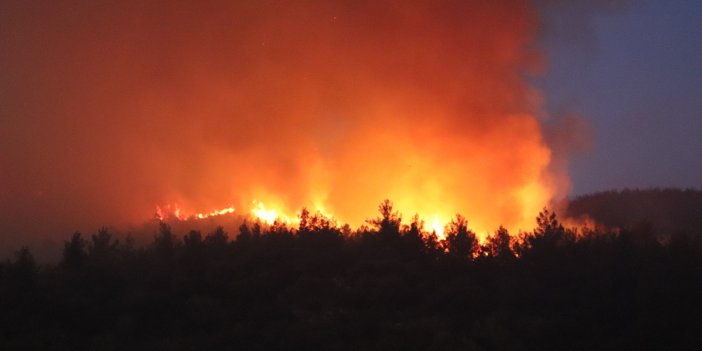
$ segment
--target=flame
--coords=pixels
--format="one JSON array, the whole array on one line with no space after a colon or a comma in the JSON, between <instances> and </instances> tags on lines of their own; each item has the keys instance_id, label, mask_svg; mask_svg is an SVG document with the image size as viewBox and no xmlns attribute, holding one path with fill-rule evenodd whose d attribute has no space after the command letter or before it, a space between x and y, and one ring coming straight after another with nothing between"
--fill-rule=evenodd
<instances>
[{"instance_id":1,"label":"flame","mask_svg":"<svg viewBox=\"0 0 702 351\"><path fill-rule=\"evenodd\" d=\"M193 220L199 220L208 218L234 214L236 210L233 206L217 209L207 212L202 212L186 214L186 212L180 208L178 204L174 203L163 206L156 206L156 217L162 221L171 219L175 219L180 221ZM260 220L265 223L271 225L276 222L280 222L288 224L299 222L299 218L285 214L281 210L268 207L261 201L253 200L249 215L253 218ZM318 207L316 213L328 218L332 218L330 214Z\"/></svg>"},{"instance_id":2,"label":"flame","mask_svg":"<svg viewBox=\"0 0 702 351\"><path fill-rule=\"evenodd\" d=\"M232 206L214 210L206 213L198 213L186 214L176 203L163 206L156 206L156 215L159 220L164 220L175 219L180 221L193 220L199 220L207 218L232 214L236 212ZM290 224L299 223L300 220L299 213L295 216L286 215L282 210L267 206L262 202L257 200L253 200L249 215L251 218L259 220L266 224L271 225L278 223ZM431 231L436 234L439 240L445 240L445 228L448 222L442 219L446 217L435 214L431 226ZM315 214L330 220L334 227L338 225L333 215L329 212L325 210L323 206L318 205L314 206Z\"/></svg>"},{"instance_id":3,"label":"flame","mask_svg":"<svg viewBox=\"0 0 702 351\"><path fill-rule=\"evenodd\" d=\"M252 210L251 208L251 213L261 220L269 224L272 224L281 217L283 218L285 222L289 222L288 216L281 216L277 210L273 209L267 209L263 203L259 201L254 200Z\"/></svg>"},{"instance_id":4,"label":"flame","mask_svg":"<svg viewBox=\"0 0 702 351\"><path fill-rule=\"evenodd\" d=\"M198 213L193 216L197 217L199 219L201 219L215 216L219 216L229 214L233 214L235 211L234 207L230 206L231 207L221 208L223 209L214 210L208 213Z\"/></svg>"},{"instance_id":5,"label":"flame","mask_svg":"<svg viewBox=\"0 0 702 351\"><path fill-rule=\"evenodd\" d=\"M162 221L174 218L181 221L192 219L201 219L232 214L235 212L235 208L232 206L213 210L209 212L203 212L187 214L175 203L171 204L168 204L162 207L157 205L156 208L156 217Z\"/></svg>"},{"instance_id":6,"label":"flame","mask_svg":"<svg viewBox=\"0 0 702 351\"><path fill-rule=\"evenodd\" d=\"M441 240L445 239L444 230L444 228L446 224L441 222L439 219L438 215L434 215L433 221L432 224L432 229L439 239Z\"/></svg>"}]
</instances>

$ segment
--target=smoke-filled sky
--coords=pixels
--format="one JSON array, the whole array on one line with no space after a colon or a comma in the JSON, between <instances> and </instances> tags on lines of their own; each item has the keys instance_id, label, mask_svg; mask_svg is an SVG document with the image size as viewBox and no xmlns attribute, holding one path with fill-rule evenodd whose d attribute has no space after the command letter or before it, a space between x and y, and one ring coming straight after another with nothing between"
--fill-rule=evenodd
<instances>
[{"instance_id":1,"label":"smoke-filled sky","mask_svg":"<svg viewBox=\"0 0 702 351\"><path fill-rule=\"evenodd\" d=\"M638 141L641 131L657 136L635 113L645 113L649 121L689 121L688 136L700 130L698 113L685 117L656 116L669 111L661 97L657 109L645 108L657 100L636 101L655 95L656 81L646 78L624 83L616 80L638 77L625 59L611 67L600 58L635 42L636 20L651 22L636 5L564 7L556 2L501 1L149 1L127 2L79 1L1 1L0 18L0 246L64 239L73 230L90 231L102 225L124 225L149 219L156 206L177 203L184 211L197 212L230 206L247 211L254 199L291 214L303 206L322 210L356 226L373 215L379 201L389 197L407 217L415 213L446 222L456 211L465 214L473 228L487 232L502 223L512 230L527 229L537 211L555 197L574 192L630 185L700 185L698 177L672 171L669 178L631 166L631 160L649 159L646 150L655 149L654 157L699 171L699 150L686 158L668 146L672 135L645 144L646 148L621 148L622 139ZM687 61L699 76L701 55ZM689 101L678 96L674 108L687 109ZM692 83L689 98L699 97L699 84ZM663 68L643 66L658 75L665 76ZM595 78L571 79L574 72ZM617 45L606 40L611 36L623 41ZM699 138L688 144L699 149Z\"/></svg>"}]
</instances>

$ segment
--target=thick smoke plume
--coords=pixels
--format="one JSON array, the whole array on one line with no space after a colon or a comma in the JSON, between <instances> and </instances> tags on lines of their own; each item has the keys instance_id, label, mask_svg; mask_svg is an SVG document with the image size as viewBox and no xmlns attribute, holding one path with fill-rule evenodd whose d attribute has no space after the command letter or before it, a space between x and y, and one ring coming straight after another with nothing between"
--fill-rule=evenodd
<instances>
[{"instance_id":1,"label":"thick smoke plume","mask_svg":"<svg viewBox=\"0 0 702 351\"><path fill-rule=\"evenodd\" d=\"M18 233L63 238L73 230L91 231L101 225L139 222L152 216L156 204L177 203L187 211L198 212L231 205L247 212L254 199L292 214L304 206L318 208L355 227L373 215L378 203L388 197L406 217L417 213L429 222L435 216L445 223L457 212L467 216L473 229L487 232L502 224L513 230L531 228L536 212L547 204L557 188L548 170L551 154L536 116L541 98L525 81L524 75L542 70L540 55L532 49L537 27L536 9L526 1L354 1L117 1L9 1L0 3L0 104L1 132L0 217L5 242L24 240Z\"/></svg>"}]
</instances>

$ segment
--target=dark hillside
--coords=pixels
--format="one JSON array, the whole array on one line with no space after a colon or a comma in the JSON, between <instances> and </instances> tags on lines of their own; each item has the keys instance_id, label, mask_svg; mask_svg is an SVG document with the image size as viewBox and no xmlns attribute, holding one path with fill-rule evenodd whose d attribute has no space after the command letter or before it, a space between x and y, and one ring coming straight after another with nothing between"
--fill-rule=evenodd
<instances>
[{"instance_id":1,"label":"dark hillside","mask_svg":"<svg viewBox=\"0 0 702 351\"><path fill-rule=\"evenodd\" d=\"M666 235L682 233L702 235L702 191L690 189L658 189L609 191L595 193L577 197L569 203L567 213L568 217L578 217L586 215L593 219L598 223L613 228L631 228L645 224L649 224L656 233Z\"/></svg>"}]
</instances>

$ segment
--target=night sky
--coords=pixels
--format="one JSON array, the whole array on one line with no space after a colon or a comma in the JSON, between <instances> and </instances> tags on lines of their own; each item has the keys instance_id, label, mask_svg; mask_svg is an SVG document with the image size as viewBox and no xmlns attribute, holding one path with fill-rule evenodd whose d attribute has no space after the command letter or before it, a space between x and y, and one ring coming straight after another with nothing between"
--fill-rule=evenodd
<instances>
[{"instance_id":1,"label":"night sky","mask_svg":"<svg viewBox=\"0 0 702 351\"><path fill-rule=\"evenodd\" d=\"M702 2L641 0L616 7L590 9L584 21L580 12L547 9L543 12L552 27L546 30L543 44L548 58L548 70L539 83L544 90L549 112L556 116L569 113L579 115L588 125L591 138L588 150L570 158L570 173L573 184L572 193L579 194L616 188L677 187L702 187L702 27ZM582 24L575 33L571 28L573 21Z\"/></svg>"}]
</instances>

